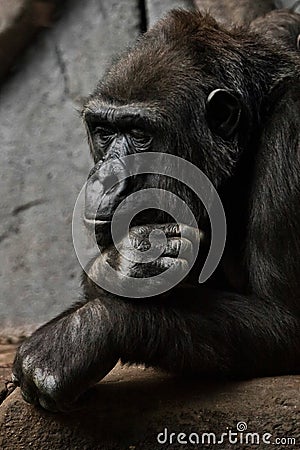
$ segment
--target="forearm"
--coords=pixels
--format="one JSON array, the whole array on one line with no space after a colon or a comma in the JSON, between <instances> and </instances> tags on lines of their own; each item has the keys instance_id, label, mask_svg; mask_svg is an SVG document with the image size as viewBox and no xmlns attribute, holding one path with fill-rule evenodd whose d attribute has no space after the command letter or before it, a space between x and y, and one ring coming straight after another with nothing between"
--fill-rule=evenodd
<instances>
[{"instance_id":1,"label":"forearm","mask_svg":"<svg viewBox=\"0 0 300 450\"><path fill-rule=\"evenodd\" d=\"M86 305L87 309L91 308L94 322L99 320L99 325L93 324L94 330L98 328L101 345L106 342L124 362L139 362L165 369L172 372L197 372L203 374L246 376L272 373L272 369L283 372L289 369L293 360L296 368L299 351L295 344L299 338L300 331L294 316L286 309L254 297L246 297L233 294L219 292L197 287L188 289L175 289L166 297L148 299L132 300L116 297L103 292L101 296Z\"/></svg>"},{"instance_id":2,"label":"forearm","mask_svg":"<svg viewBox=\"0 0 300 450\"><path fill-rule=\"evenodd\" d=\"M300 355L299 350L295 343L299 340L300 330L294 317L286 310L253 297L248 298L231 294L219 293L197 288L189 290L189 294L183 292L179 289L166 299L150 303L145 300L133 301L118 299L105 301L105 306L111 319L114 343L123 362L140 362L159 367L172 372L191 372L205 374L240 376L265 375L290 370L292 360L296 370Z\"/></svg>"}]
</instances>

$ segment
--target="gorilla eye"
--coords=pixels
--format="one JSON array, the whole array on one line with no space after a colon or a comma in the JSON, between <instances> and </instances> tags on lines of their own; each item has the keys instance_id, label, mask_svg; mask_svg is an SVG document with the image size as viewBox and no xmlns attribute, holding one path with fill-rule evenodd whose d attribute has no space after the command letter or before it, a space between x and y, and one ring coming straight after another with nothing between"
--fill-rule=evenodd
<instances>
[{"instance_id":1,"label":"gorilla eye","mask_svg":"<svg viewBox=\"0 0 300 450\"><path fill-rule=\"evenodd\" d=\"M107 146L111 142L114 137L116 133L112 128L107 127L98 125L92 131L92 135L94 140L96 144L98 144L102 146Z\"/></svg>"},{"instance_id":2,"label":"gorilla eye","mask_svg":"<svg viewBox=\"0 0 300 450\"><path fill-rule=\"evenodd\" d=\"M152 140L152 136L147 135L143 130L137 129L132 129L130 132L130 138L134 146L140 147L144 147L149 146Z\"/></svg>"}]
</instances>

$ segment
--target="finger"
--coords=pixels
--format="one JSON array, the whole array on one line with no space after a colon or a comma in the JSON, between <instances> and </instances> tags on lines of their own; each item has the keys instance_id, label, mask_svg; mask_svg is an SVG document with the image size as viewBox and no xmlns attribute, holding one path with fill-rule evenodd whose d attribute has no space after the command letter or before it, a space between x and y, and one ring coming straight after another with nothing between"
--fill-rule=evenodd
<instances>
[{"instance_id":1,"label":"finger","mask_svg":"<svg viewBox=\"0 0 300 450\"><path fill-rule=\"evenodd\" d=\"M151 263L143 264L136 264L132 269L131 276L139 278L149 278L163 273L171 270L172 273L180 271L180 272L188 270L189 266L188 262L184 259L174 258L165 256L159 258Z\"/></svg>"},{"instance_id":2,"label":"finger","mask_svg":"<svg viewBox=\"0 0 300 450\"><path fill-rule=\"evenodd\" d=\"M174 236L180 237L180 225L176 223L169 223L165 224L147 224L139 226L136 226L130 229L130 232L134 235L132 236L141 237L148 237L150 233L154 231L155 230L159 230L163 231L166 236L169 237L176 237Z\"/></svg>"},{"instance_id":3,"label":"finger","mask_svg":"<svg viewBox=\"0 0 300 450\"><path fill-rule=\"evenodd\" d=\"M197 248L194 247L191 241L185 238L180 238L174 237L176 238L169 238L165 247L163 251L162 256L167 256L172 258L176 258L180 257L180 259L184 259L189 262L191 262L195 259Z\"/></svg>"}]
</instances>

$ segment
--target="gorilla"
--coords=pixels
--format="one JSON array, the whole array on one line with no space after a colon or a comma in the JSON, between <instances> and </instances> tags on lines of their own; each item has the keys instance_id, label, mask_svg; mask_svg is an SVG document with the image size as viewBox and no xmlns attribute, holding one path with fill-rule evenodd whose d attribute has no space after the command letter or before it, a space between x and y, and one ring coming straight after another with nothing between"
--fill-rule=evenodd
<instances>
[{"instance_id":1,"label":"gorilla","mask_svg":"<svg viewBox=\"0 0 300 450\"><path fill-rule=\"evenodd\" d=\"M259 17L251 23L250 27L252 31L259 33L264 33L265 38L275 40L280 43L284 43L290 50L300 50L300 15L290 10L284 9L286 10L274 10L262 17Z\"/></svg>"},{"instance_id":2,"label":"gorilla","mask_svg":"<svg viewBox=\"0 0 300 450\"><path fill-rule=\"evenodd\" d=\"M88 267L83 278L83 298L72 307L40 328L19 347L13 367L13 382L20 386L25 400L52 411L67 411L73 408L88 389L107 374L120 358L123 363L140 363L180 375L191 374L198 377L243 378L300 373L300 146L299 142L300 102L299 58L294 30L288 24L297 22L298 16L290 12L273 13L248 26L229 28L219 24L209 15L196 11L173 10L141 37L136 44L114 63L88 100L82 114L95 164L87 181L85 219L93 227L101 253ZM227 237L224 252L215 272L205 283L199 284L195 274L202 266L209 251L212 237L210 220L201 200L187 187L166 176L147 174L130 177L107 190L112 174L102 168L108 160L114 166L126 155L140 155L145 152L175 155L199 168L211 181L223 205L227 222ZM129 229L120 239L123 253L117 251L110 232L111 221L118 205L130 194L152 186L174 193L190 206L196 219L198 229L173 221L172 216L158 209L149 208L134 218ZM193 270L179 284L163 294L139 299L114 294L100 287L90 275L97 273L100 280L106 263L115 269L114 284L122 284L124 278L147 278L173 267L180 273L184 265L178 256L181 247L192 249L197 233L201 241L201 248ZM158 229L166 235L165 249L154 262L130 262L130 246L142 252L149 246L151 232ZM183 238L182 231L189 227L190 234ZM96 215L91 214L97 203Z\"/></svg>"}]
</instances>

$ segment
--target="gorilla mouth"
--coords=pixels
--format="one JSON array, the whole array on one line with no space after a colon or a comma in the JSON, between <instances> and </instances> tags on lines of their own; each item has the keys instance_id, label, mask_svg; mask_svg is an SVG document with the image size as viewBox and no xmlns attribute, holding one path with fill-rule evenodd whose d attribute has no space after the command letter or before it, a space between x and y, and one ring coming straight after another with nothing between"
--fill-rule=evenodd
<instances>
[{"instance_id":1,"label":"gorilla mouth","mask_svg":"<svg viewBox=\"0 0 300 450\"><path fill-rule=\"evenodd\" d=\"M122 236L122 240L128 232L128 230L138 227L147 229L150 226L154 232L154 229L163 230L165 225L168 229L173 223L174 227L173 236L182 237L182 231L179 226L181 225L185 228L185 224L178 224L171 216L169 221L167 217L156 217L155 224L153 220L153 212L148 220L145 216L135 217L129 225L129 227L121 223L115 222L113 232L112 229L112 220L102 220L95 218L94 219L84 216L84 223L87 231L94 241L100 252L108 250L111 246L115 246L116 242L114 242L113 235L116 231L118 236ZM209 228L202 226L198 226L199 236L201 236L201 250L198 256L202 261L201 266L202 266L207 255L207 252L210 245L211 236Z\"/></svg>"},{"instance_id":2,"label":"gorilla mouth","mask_svg":"<svg viewBox=\"0 0 300 450\"><path fill-rule=\"evenodd\" d=\"M85 216L84 216L83 220L85 224L88 228L90 227L94 227L109 224L111 223L111 220L101 220L93 218L89 218Z\"/></svg>"},{"instance_id":3,"label":"gorilla mouth","mask_svg":"<svg viewBox=\"0 0 300 450\"><path fill-rule=\"evenodd\" d=\"M169 214L162 210L150 209L150 208L140 212L134 217L130 223L123 223L122 218L119 222L118 218L115 220L114 225L125 234L130 228L137 226L147 226L152 224L154 228L161 225L172 224L176 225L177 221ZM83 222L88 232L96 237L97 242L102 248L104 243L108 245L112 243L111 228L113 221L113 217L108 219L97 217L97 214L94 218L84 213ZM198 229L201 234L203 242L207 244L210 239L210 226L208 218L205 213L198 221ZM189 226L192 224L186 223L181 224Z\"/></svg>"}]
</instances>

